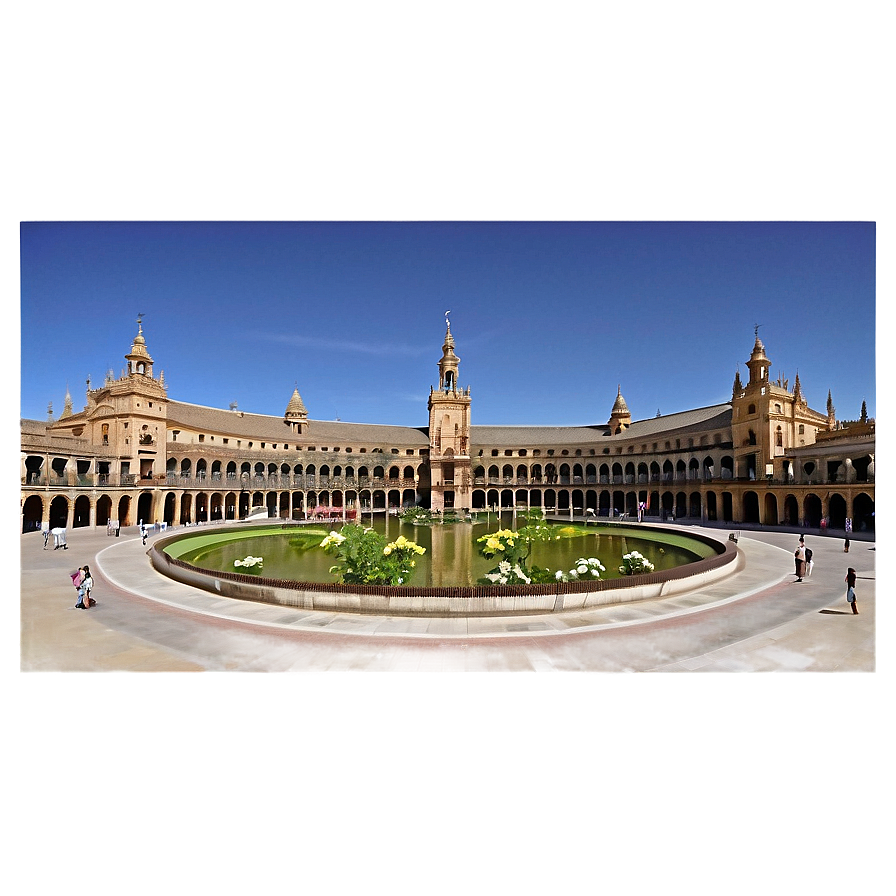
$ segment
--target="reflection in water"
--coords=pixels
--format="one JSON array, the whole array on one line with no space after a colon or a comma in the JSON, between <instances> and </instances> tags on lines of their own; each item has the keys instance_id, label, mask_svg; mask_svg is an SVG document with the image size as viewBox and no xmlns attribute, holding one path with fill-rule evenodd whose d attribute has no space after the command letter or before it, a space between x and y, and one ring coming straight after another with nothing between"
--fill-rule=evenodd
<instances>
[{"instance_id":1,"label":"reflection in water","mask_svg":"<svg viewBox=\"0 0 896 896\"><path fill-rule=\"evenodd\" d=\"M449 525L436 525L428 528L431 546L427 549L430 556L429 572L431 585L437 586L476 584L472 574L474 564L472 560L473 550L472 525L462 523Z\"/></svg>"}]
</instances>

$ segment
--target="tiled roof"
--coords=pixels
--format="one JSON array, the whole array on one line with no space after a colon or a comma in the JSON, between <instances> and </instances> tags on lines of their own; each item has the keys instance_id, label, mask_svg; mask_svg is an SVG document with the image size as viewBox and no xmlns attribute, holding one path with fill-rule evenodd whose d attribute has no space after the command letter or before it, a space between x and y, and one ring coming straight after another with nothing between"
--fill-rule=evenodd
<instances>
[{"instance_id":1,"label":"tiled roof","mask_svg":"<svg viewBox=\"0 0 896 896\"><path fill-rule=\"evenodd\" d=\"M598 443L603 447L617 442L626 442L641 438L655 438L666 432L679 436L684 432L730 427L731 420L731 404L722 404L634 422L621 433L615 436L606 425L571 427L527 426L499 426L471 425L471 444L480 447L493 447L540 445L553 445L562 446Z\"/></svg>"},{"instance_id":2,"label":"tiled roof","mask_svg":"<svg viewBox=\"0 0 896 896\"><path fill-rule=\"evenodd\" d=\"M379 447L405 446L410 447L428 447L429 441L425 428L329 421L307 420L308 430L299 436L282 417L254 414L241 411L217 409L169 400L167 416L169 428L179 425L189 429L243 438L277 442L319 443L326 442L351 446L352 442Z\"/></svg>"}]
</instances>

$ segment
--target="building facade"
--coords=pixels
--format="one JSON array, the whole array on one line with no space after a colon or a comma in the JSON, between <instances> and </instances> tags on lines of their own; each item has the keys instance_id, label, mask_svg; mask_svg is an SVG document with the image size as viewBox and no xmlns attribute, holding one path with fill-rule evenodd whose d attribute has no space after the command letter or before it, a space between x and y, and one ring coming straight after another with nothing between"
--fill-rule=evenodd
<instances>
[{"instance_id":1,"label":"building facade","mask_svg":"<svg viewBox=\"0 0 896 896\"><path fill-rule=\"evenodd\" d=\"M736 373L730 402L634 422L619 387L607 423L574 427L473 425L471 389L459 386L460 362L447 318L437 388L430 388L428 426L415 427L311 420L296 386L282 417L211 408L171 399L162 372L156 377L140 321L120 379L108 375L99 389L87 383L86 406L75 413L68 393L59 419L21 421L21 528L102 526L162 522L172 525L242 519L257 512L289 520L320 516L343 518L415 504L441 511L474 511L489 508L536 508L567 515L637 515L712 523L779 525L872 528L874 523L874 422L865 419L846 425L837 421L830 394L825 414L808 408L799 382L770 381L771 363L757 334L749 361L746 385Z\"/></svg>"}]
</instances>

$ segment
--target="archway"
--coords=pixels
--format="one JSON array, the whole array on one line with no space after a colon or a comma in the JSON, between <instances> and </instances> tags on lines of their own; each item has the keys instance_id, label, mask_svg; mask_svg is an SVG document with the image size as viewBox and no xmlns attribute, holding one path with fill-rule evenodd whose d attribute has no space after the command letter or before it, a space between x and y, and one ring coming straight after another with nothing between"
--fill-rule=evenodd
<instances>
[{"instance_id":1,"label":"archway","mask_svg":"<svg viewBox=\"0 0 896 896\"><path fill-rule=\"evenodd\" d=\"M702 518L702 502L700 492L691 492L688 513L689 518Z\"/></svg>"},{"instance_id":2,"label":"archway","mask_svg":"<svg viewBox=\"0 0 896 896\"><path fill-rule=\"evenodd\" d=\"M786 496L784 503L784 516L783 521L785 525L793 526L799 524L799 508L797 500L794 495L790 494Z\"/></svg>"},{"instance_id":3,"label":"archway","mask_svg":"<svg viewBox=\"0 0 896 896\"><path fill-rule=\"evenodd\" d=\"M91 509L89 496L81 494L77 497L74 503L72 525L73 528L86 527L90 525L90 513Z\"/></svg>"},{"instance_id":4,"label":"archway","mask_svg":"<svg viewBox=\"0 0 896 896\"><path fill-rule=\"evenodd\" d=\"M765 525L777 526L779 522L777 497L772 493L766 493L764 502L763 517Z\"/></svg>"},{"instance_id":5,"label":"archway","mask_svg":"<svg viewBox=\"0 0 896 896\"><path fill-rule=\"evenodd\" d=\"M52 501L50 505L50 518L49 520L50 528L63 528L67 527L69 503L67 498L58 494Z\"/></svg>"},{"instance_id":6,"label":"archway","mask_svg":"<svg viewBox=\"0 0 896 896\"><path fill-rule=\"evenodd\" d=\"M828 518L830 527L837 529L845 529L845 521L848 515L846 502L842 495L835 493L829 497L828 506Z\"/></svg>"},{"instance_id":7,"label":"archway","mask_svg":"<svg viewBox=\"0 0 896 896\"><path fill-rule=\"evenodd\" d=\"M98 500L96 506L96 517L95 522L96 526L107 526L112 518L112 499L107 495L103 495Z\"/></svg>"},{"instance_id":8,"label":"archway","mask_svg":"<svg viewBox=\"0 0 896 896\"><path fill-rule=\"evenodd\" d=\"M144 492L139 495L137 506L137 519L145 525L151 524L155 522L153 518L153 494L148 492Z\"/></svg>"},{"instance_id":9,"label":"archway","mask_svg":"<svg viewBox=\"0 0 896 896\"><path fill-rule=\"evenodd\" d=\"M164 503L163 518L167 525L172 526L174 525L175 517L175 510L176 498L175 494L169 492L165 497Z\"/></svg>"},{"instance_id":10,"label":"archway","mask_svg":"<svg viewBox=\"0 0 896 896\"><path fill-rule=\"evenodd\" d=\"M818 495L812 494L808 494L804 501L804 520L807 526L814 528L819 526L822 516L822 503Z\"/></svg>"},{"instance_id":11,"label":"archway","mask_svg":"<svg viewBox=\"0 0 896 896\"><path fill-rule=\"evenodd\" d=\"M43 500L38 495L32 495L27 498L23 504L22 517L22 532L33 531L41 527L43 511Z\"/></svg>"},{"instance_id":12,"label":"archway","mask_svg":"<svg viewBox=\"0 0 896 896\"><path fill-rule=\"evenodd\" d=\"M131 524L130 516L131 500L130 496L125 495L120 498L118 504L118 519L121 527L123 528Z\"/></svg>"},{"instance_id":13,"label":"archway","mask_svg":"<svg viewBox=\"0 0 896 896\"><path fill-rule=\"evenodd\" d=\"M759 508L759 502L757 493L753 491L748 491L744 493L742 501L743 506L742 517L742 522L747 523L756 524L760 523Z\"/></svg>"},{"instance_id":14,"label":"archway","mask_svg":"<svg viewBox=\"0 0 896 896\"><path fill-rule=\"evenodd\" d=\"M854 498L853 505L853 522L855 531L874 531L875 527L875 513L874 502L867 493L861 493Z\"/></svg>"}]
</instances>

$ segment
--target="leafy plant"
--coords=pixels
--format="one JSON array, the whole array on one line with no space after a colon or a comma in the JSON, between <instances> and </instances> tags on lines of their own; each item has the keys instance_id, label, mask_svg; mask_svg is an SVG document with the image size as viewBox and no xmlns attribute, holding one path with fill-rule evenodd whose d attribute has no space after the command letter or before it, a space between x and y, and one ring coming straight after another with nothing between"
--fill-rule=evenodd
<instances>
[{"instance_id":1,"label":"leafy plant","mask_svg":"<svg viewBox=\"0 0 896 896\"><path fill-rule=\"evenodd\" d=\"M537 513L533 512L528 514L522 514L520 518L524 525L516 530L500 529L477 539L477 548L480 555L497 560L497 566L488 572L480 581L485 584L527 584L552 580L550 570L534 566L529 569L528 560L534 543L551 540L558 537L551 527L543 523Z\"/></svg>"},{"instance_id":2,"label":"leafy plant","mask_svg":"<svg viewBox=\"0 0 896 896\"><path fill-rule=\"evenodd\" d=\"M654 570L654 564L637 551L633 551L622 556L623 564L619 567L619 571L625 575L634 575L642 573L650 572Z\"/></svg>"},{"instance_id":3,"label":"leafy plant","mask_svg":"<svg viewBox=\"0 0 896 896\"><path fill-rule=\"evenodd\" d=\"M416 566L416 556L424 554L426 549L402 536L388 544L385 537L374 530L355 524L347 524L338 532L332 530L320 544L325 551L336 556L338 562L329 569L340 582L348 584L375 584L392 585L407 584Z\"/></svg>"},{"instance_id":4,"label":"leafy plant","mask_svg":"<svg viewBox=\"0 0 896 896\"><path fill-rule=\"evenodd\" d=\"M248 572L260 572L263 565L263 558L250 555L241 560L236 558L233 564L235 568L241 568Z\"/></svg>"},{"instance_id":5,"label":"leafy plant","mask_svg":"<svg viewBox=\"0 0 896 896\"><path fill-rule=\"evenodd\" d=\"M592 558L579 558L576 562L574 567L567 574L560 570L555 574L555 578L559 581L580 580L588 580L599 579L602 572L604 572L605 568L598 558L590 557Z\"/></svg>"}]
</instances>

